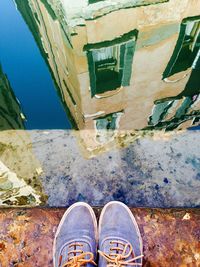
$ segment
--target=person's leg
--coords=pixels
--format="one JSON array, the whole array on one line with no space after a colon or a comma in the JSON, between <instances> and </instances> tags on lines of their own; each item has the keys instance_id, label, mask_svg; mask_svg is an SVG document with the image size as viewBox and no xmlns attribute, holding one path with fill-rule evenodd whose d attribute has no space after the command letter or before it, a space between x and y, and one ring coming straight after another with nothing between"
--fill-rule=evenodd
<instances>
[{"instance_id":1,"label":"person's leg","mask_svg":"<svg viewBox=\"0 0 200 267\"><path fill-rule=\"evenodd\" d=\"M95 263L97 252L97 223L95 215L91 207L87 203L78 202L70 207L65 213L59 225L55 236L53 248L53 257L54 267L63 267L67 266L71 267L76 266L88 266L96 265Z\"/></svg>"},{"instance_id":2,"label":"person's leg","mask_svg":"<svg viewBox=\"0 0 200 267\"><path fill-rule=\"evenodd\" d=\"M107 204L103 209L100 217L99 224L99 253L100 255L98 267L113 266L142 266L143 249L142 240L138 226L136 221L134 217L128 207L124 203L114 201Z\"/></svg>"}]
</instances>

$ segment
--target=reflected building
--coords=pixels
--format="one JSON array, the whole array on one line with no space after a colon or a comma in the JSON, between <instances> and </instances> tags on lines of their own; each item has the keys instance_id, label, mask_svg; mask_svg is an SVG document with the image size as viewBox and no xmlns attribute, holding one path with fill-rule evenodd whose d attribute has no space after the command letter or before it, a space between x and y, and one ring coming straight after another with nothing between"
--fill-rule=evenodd
<instances>
[{"instance_id":1,"label":"reflected building","mask_svg":"<svg viewBox=\"0 0 200 267\"><path fill-rule=\"evenodd\" d=\"M24 129L24 127L25 117L23 113L19 102L14 93L12 89L9 81L6 75L3 71L1 65L0 66L0 130L19 129Z\"/></svg>"},{"instance_id":2,"label":"reflected building","mask_svg":"<svg viewBox=\"0 0 200 267\"><path fill-rule=\"evenodd\" d=\"M3 206L28 206L34 206L45 203L47 198L43 192L41 182L39 178L42 172L41 166L34 154L32 147L32 142L30 134L25 129L25 118L21 106L12 89L8 78L2 69L0 64L0 205Z\"/></svg>"},{"instance_id":3,"label":"reflected building","mask_svg":"<svg viewBox=\"0 0 200 267\"><path fill-rule=\"evenodd\" d=\"M166 130L184 128L199 122L199 98L200 80L199 76L200 38L200 6L197 0L143 0L137 1L123 0L74 0L29 0L23 1L15 0L18 8L33 34L40 50L48 65L58 89L62 100L66 105L77 128L84 131L80 133L85 143L93 148L111 141L122 131L165 129Z\"/></svg>"},{"instance_id":4,"label":"reflected building","mask_svg":"<svg viewBox=\"0 0 200 267\"><path fill-rule=\"evenodd\" d=\"M175 74L181 73L183 80L189 75L189 78L183 91L179 95L160 99L155 101L155 105L152 114L149 119L149 127L146 129L163 129L167 130L182 129L189 127L193 125L199 124L200 120L200 19L192 18L190 19L184 19L182 23L178 40L173 54L163 75L164 77L164 81L168 83L178 83L179 79L175 80L171 79Z\"/></svg>"}]
</instances>

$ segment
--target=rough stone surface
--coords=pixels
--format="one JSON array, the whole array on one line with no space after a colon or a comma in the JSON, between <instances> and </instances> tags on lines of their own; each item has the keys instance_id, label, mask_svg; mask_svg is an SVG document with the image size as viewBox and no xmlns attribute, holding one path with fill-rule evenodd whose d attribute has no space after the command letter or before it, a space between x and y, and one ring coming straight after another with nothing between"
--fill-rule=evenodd
<instances>
[{"instance_id":1,"label":"rough stone surface","mask_svg":"<svg viewBox=\"0 0 200 267\"><path fill-rule=\"evenodd\" d=\"M138 223L142 235L144 246L144 266L159 267L166 267L170 266L177 267L196 267L200 266L200 209L186 210L170 210L148 209L132 209ZM18 267L52 267L52 245L56 229L64 212L64 209L42 209L34 208L32 209L18 209L0 210L0 266L3 267L13 266ZM95 209L98 216L100 209Z\"/></svg>"}]
</instances>

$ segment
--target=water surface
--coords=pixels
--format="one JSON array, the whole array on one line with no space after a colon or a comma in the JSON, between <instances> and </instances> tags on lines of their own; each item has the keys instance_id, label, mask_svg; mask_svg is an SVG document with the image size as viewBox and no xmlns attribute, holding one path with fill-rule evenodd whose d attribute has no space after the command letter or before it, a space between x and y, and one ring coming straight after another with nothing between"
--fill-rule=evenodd
<instances>
[{"instance_id":1,"label":"water surface","mask_svg":"<svg viewBox=\"0 0 200 267\"><path fill-rule=\"evenodd\" d=\"M48 68L27 25L19 12L16 8L15 3L11 0L7 0L5 1L0 1L0 61L4 74L6 74L15 95L20 102L21 107L26 118L25 127L27 129L71 129L71 124L65 112Z\"/></svg>"}]
</instances>

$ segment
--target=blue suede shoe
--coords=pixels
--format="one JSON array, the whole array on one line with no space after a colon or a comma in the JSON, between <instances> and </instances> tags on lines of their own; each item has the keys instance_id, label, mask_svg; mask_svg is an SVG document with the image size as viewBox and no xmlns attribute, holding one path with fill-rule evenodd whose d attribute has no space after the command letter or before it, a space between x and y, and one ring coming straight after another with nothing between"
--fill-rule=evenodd
<instances>
[{"instance_id":1,"label":"blue suede shoe","mask_svg":"<svg viewBox=\"0 0 200 267\"><path fill-rule=\"evenodd\" d=\"M97 223L95 215L92 209L89 205L85 203L80 202L71 206L65 213L59 225L55 236L53 250L53 255L54 267L76 267L85 266L90 267L97 264L95 262L97 254Z\"/></svg>"},{"instance_id":2,"label":"blue suede shoe","mask_svg":"<svg viewBox=\"0 0 200 267\"><path fill-rule=\"evenodd\" d=\"M127 206L120 202L114 201L107 204L103 209L100 217L99 224L99 251L100 257L98 267L104 267L108 266L111 267L124 267L135 266L137 267L142 266L143 249L142 240L138 226L136 220Z\"/></svg>"}]
</instances>

